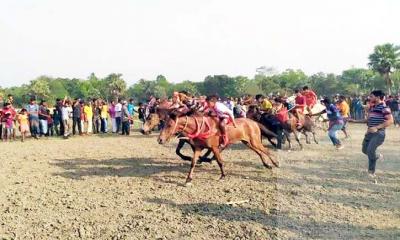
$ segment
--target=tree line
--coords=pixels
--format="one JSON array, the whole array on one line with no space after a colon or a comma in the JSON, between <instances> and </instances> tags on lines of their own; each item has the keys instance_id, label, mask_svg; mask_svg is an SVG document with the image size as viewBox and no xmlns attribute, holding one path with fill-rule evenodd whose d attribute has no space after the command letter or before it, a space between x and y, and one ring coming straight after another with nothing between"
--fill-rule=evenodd
<instances>
[{"instance_id":1,"label":"tree line","mask_svg":"<svg viewBox=\"0 0 400 240\"><path fill-rule=\"evenodd\" d=\"M172 91L186 91L196 95L204 95L217 94L221 96L239 97L246 94L283 95L292 94L293 90L307 85L314 89L318 94L328 96L336 94L353 95L364 95L374 89L384 89L391 93L398 93L400 89L400 47L392 44L385 44L376 46L373 53L369 55L369 68L354 68L346 69L339 75L322 72L310 75L305 74L302 70L288 69L282 72L277 72L270 68L262 67L257 69L257 73L254 77L218 75L208 76L202 82L195 82L189 80L177 83L170 81L163 75L159 75L154 79L141 79L129 88L121 73L112 73L104 78L99 78L93 73L85 79L72 78L58 78L47 76L41 76L33 80L28 84L7 88L0 88L0 98L12 93L17 105L21 106L29 101L30 97L35 97L39 100L44 99L51 103L60 98L66 96L85 99L94 98L102 98L108 100L122 97L127 98L133 98L137 101L144 101L150 97L165 98L172 95Z\"/></svg>"}]
</instances>

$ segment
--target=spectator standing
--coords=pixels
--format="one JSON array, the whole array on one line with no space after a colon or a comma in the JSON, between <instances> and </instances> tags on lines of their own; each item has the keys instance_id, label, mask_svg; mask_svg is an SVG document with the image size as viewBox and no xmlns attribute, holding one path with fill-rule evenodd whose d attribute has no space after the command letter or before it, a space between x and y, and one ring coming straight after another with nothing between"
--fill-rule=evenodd
<instances>
[{"instance_id":1,"label":"spectator standing","mask_svg":"<svg viewBox=\"0 0 400 240\"><path fill-rule=\"evenodd\" d=\"M394 97L390 96L388 102L387 100L387 105L390 109L391 110L394 122L394 125L397 126L399 125L399 103L397 95L396 97Z\"/></svg>"},{"instance_id":2,"label":"spectator standing","mask_svg":"<svg viewBox=\"0 0 400 240\"><path fill-rule=\"evenodd\" d=\"M61 109L62 122L64 130L63 134L64 138L68 138L70 134L70 115L72 111L70 105L70 101L65 98L63 102L63 105Z\"/></svg>"},{"instance_id":3,"label":"spectator standing","mask_svg":"<svg viewBox=\"0 0 400 240\"><path fill-rule=\"evenodd\" d=\"M122 123L122 135L129 135L130 133L130 121L131 117L129 112L128 109L127 105L127 101L122 101L121 117Z\"/></svg>"},{"instance_id":4,"label":"spectator standing","mask_svg":"<svg viewBox=\"0 0 400 240\"><path fill-rule=\"evenodd\" d=\"M40 125L39 126L40 132L40 136L47 136L48 130L48 125L47 121L48 117L47 112L47 102L44 100L42 100L39 107L39 121Z\"/></svg>"},{"instance_id":5,"label":"spectator standing","mask_svg":"<svg viewBox=\"0 0 400 240\"><path fill-rule=\"evenodd\" d=\"M107 103L103 100L102 99L101 112L101 130L103 133L107 133L108 131L108 114L109 110L108 103Z\"/></svg>"},{"instance_id":6,"label":"spectator standing","mask_svg":"<svg viewBox=\"0 0 400 240\"><path fill-rule=\"evenodd\" d=\"M109 107L109 113L111 120L112 129L112 133L116 133L116 126L115 111L115 101L112 101L110 106Z\"/></svg>"},{"instance_id":7,"label":"spectator standing","mask_svg":"<svg viewBox=\"0 0 400 240\"><path fill-rule=\"evenodd\" d=\"M93 116L92 101L87 101L85 104L83 111L84 113L84 120L87 127L86 128L86 133L88 134L92 134L93 132Z\"/></svg>"},{"instance_id":8,"label":"spectator standing","mask_svg":"<svg viewBox=\"0 0 400 240\"><path fill-rule=\"evenodd\" d=\"M73 117L72 134L75 135L76 133L76 127L78 127L79 136L80 135L82 135L81 120L81 108L80 99L75 99L75 100L72 107L73 111L72 113Z\"/></svg>"},{"instance_id":9,"label":"spectator standing","mask_svg":"<svg viewBox=\"0 0 400 240\"><path fill-rule=\"evenodd\" d=\"M31 134L34 138L38 139L39 129L39 107L36 103L36 102L35 98L31 98L29 103L26 108L29 117L30 129Z\"/></svg>"},{"instance_id":10,"label":"spectator standing","mask_svg":"<svg viewBox=\"0 0 400 240\"><path fill-rule=\"evenodd\" d=\"M51 113L49 109L47 109L47 120L48 130L46 136L54 136L54 124L53 115L52 117Z\"/></svg>"},{"instance_id":11,"label":"spectator standing","mask_svg":"<svg viewBox=\"0 0 400 240\"><path fill-rule=\"evenodd\" d=\"M121 126L121 116L122 106L120 98L115 106L115 115L116 129L116 133L119 133Z\"/></svg>"},{"instance_id":12,"label":"spectator standing","mask_svg":"<svg viewBox=\"0 0 400 240\"><path fill-rule=\"evenodd\" d=\"M25 141L26 135L29 131L29 122L28 118L27 111L26 109L22 109L20 112L20 113L17 118L19 125L19 130L21 134L21 141L23 142Z\"/></svg>"}]
</instances>

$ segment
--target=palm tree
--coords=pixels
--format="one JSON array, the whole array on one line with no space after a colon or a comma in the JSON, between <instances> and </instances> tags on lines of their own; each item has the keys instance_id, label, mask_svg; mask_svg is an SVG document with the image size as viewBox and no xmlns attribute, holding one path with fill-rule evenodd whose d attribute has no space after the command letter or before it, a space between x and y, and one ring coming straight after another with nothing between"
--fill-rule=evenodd
<instances>
[{"instance_id":1,"label":"palm tree","mask_svg":"<svg viewBox=\"0 0 400 240\"><path fill-rule=\"evenodd\" d=\"M122 78L122 74L117 74L113 73L109 75L108 75L106 79L107 83L108 81L108 86L112 97L118 98L123 95L126 90L126 83Z\"/></svg>"},{"instance_id":2,"label":"palm tree","mask_svg":"<svg viewBox=\"0 0 400 240\"><path fill-rule=\"evenodd\" d=\"M368 64L370 68L382 75L384 79L387 86L388 94L391 95L391 89L393 84L390 75L394 69L400 68L400 46L395 46L394 44L386 43L386 44L375 46L373 53L369 55L369 62Z\"/></svg>"}]
</instances>

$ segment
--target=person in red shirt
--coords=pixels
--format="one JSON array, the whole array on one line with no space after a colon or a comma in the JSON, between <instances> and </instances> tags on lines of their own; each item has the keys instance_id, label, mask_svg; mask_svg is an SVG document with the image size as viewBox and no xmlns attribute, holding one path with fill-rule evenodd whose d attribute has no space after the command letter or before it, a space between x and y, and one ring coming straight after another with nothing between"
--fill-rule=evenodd
<instances>
[{"instance_id":1,"label":"person in red shirt","mask_svg":"<svg viewBox=\"0 0 400 240\"><path fill-rule=\"evenodd\" d=\"M294 115L297 117L298 121L297 123L298 127L302 127L302 126L304 122L304 110L307 106L306 101L306 97L302 95L302 94L299 90L295 90L296 97L295 99L295 103L296 105L294 109Z\"/></svg>"},{"instance_id":2,"label":"person in red shirt","mask_svg":"<svg viewBox=\"0 0 400 240\"><path fill-rule=\"evenodd\" d=\"M287 124L288 119L289 121L288 111L284 104L283 105L284 100L282 99L277 98L276 100L275 98L274 106L275 116L281 124Z\"/></svg>"},{"instance_id":3,"label":"person in red shirt","mask_svg":"<svg viewBox=\"0 0 400 240\"><path fill-rule=\"evenodd\" d=\"M314 91L310 90L308 86L304 86L303 89L302 95L306 98L306 108L309 114L311 114L311 110L317 102L318 97L317 96Z\"/></svg>"}]
</instances>

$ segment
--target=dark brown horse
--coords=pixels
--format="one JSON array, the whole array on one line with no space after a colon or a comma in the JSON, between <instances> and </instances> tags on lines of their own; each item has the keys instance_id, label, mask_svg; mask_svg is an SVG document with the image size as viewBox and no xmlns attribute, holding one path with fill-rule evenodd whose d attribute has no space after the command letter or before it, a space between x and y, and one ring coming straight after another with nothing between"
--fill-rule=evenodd
<instances>
[{"instance_id":1,"label":"dark brown horse","mask_svg":"<svg viewBox=\"0 0 400 240\"><path fill-rule=\"evenodd\" d=\"M220 137L221 135L218 126L218 122L217 118L196 116L188 116L176 117L172 116L166 123L165 127L160 133L158 141L161 145L165 143L178 132L182 132L188 136L193 136L191 142L194 147L194 154L193 156L190 170L186 180L187 183L191 182L195 166L203 149L211 149L215 156L221 171L221 178L222 180L225 176L224 164L219 147L220 145ZM244 118L240 118L236 120L236 128L231 125L227 125L227 135L229 139L229 144L235 143L240 141L258 154L261 159L264 166L271 169L274 165L278 168L279 164L278 161L273 157L263 145L261 141L261 131L258 123L252 120Z\"/></svg>"},{"instance_id":2,"label":"dark brown horse","mask_svg":"<svg viewBox=\"0 0 400 240\"><path fill-rule=\"evenodd\" d=\"M315 131L316 127L315 121L309 116L301 113L297 113L289 112L289 120L285 123L280 123L280 127L274 127L272 119L274 119L274 115L270 113L260 113L257 107L251 106L247 114L248 117L262 124L267 128L275 132L278 136L278 146L281 146L280 142L285 139L287 140L289 145L290 150L292 146L290 138L290 133L293 133L296 141L299 145L302 150L303 146L300 141L299 137L300 133L304 134L306 138L306 143L309 144L311 143L309 138L308 133L312 133L315 143L318 144ZM299 126L298 122L303 123ZM278 128L282 128L282 132L278 130L281 130Z\"/></svg>"}]
</instances>

